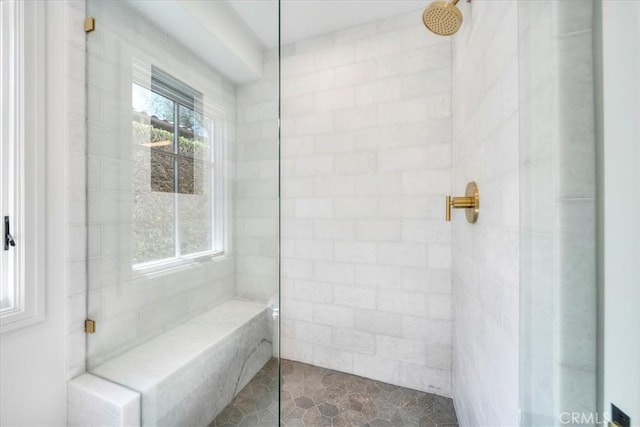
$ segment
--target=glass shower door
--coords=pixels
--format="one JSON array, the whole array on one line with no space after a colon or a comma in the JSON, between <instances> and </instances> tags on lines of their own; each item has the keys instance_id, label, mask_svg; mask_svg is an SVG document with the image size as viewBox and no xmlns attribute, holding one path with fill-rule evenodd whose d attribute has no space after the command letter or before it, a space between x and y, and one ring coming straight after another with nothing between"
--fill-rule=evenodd
<instances>
[{"instance_id":1,"label":"glass shower door","mask_svg":"<svg viewBox=\"0 0 640 427\"><path fill-rule=\"evenodd\" d=\"M254 389L261 399L254 412L241 414L277 421L278 320L278 56L250 35L231 2L87 1L87 14L94 18L94 30L87 32L87 174L88 318L94 322L95 330L87 339L87 371L140 393L142 425L207 425L237 418L232 399L245 388ZM272 37L277 40L278 24L277 5L274 1L270 16ZM251 87L267 73L273 78L258 91ZM258 115L248 106L258 95L263 104Z\"/></svg>"},{"instance_id":2,"label":"glass shower door","mask_svg":"<svg viewBox=\"0 0 640 427\"><path fill-rule=\"evenodd\" d=\"M520 127L520 222L521 226L520 259L520 393L521 425L546 426L568 424L573 414L596 415L597 288L596 283L596 150L593 50L593 2L537 1L521 1L519 7Z\"/></svg>"}]
</instances>

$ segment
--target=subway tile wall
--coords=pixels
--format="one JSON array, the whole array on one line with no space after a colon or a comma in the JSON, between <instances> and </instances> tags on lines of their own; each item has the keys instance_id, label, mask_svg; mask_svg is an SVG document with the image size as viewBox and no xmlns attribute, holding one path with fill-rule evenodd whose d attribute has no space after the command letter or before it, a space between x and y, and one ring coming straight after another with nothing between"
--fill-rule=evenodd
<instances>
[{"instance_id":1,"label":"subway tile wall","mask_svg":"<svg viewBox=\"0 0 640 427\"><path fill-rule=\"evenodd\" d=\"M451 396L451 251L450 228L443 218L444 195L451 189L451 39L431 35L421 23L421 10L307 40L282 48L282 243L282 357L444 395ZM243 259L271 275L274 266L260 244L274 238L275 219L262 214L271 202L268 192L263 205L257 204L259 194L252 193L254 185L264 185L272 191L274 153L269 143L273 85L277 76L276 55L267 52L264 80L238 88L239 115L238 172L240 185L247 180L246 193L238 189L239 207L246 202L250 207L238 221L239 270ZM238 288L241 293L266 296L257 281L242 281L238 272ZM260 232L260 238L241 243L243 226Z\"/></svg>"},{"instance_id":2,"label":"subway tile wall","mask_svg":"<svg viewBox=\"0 0 640 427\"><path fill-rule=\"evenodd\" d=\"M238 296L275 304L278 292L278 179L279 167L278 134L278 65L276 60L277 50L264 52L265 59L262 79L255 82L237 86L236 94L237 104L237 126L236 207L234 221L235 225L236 273L236 292Z\"/></svg>"},{"instance_id":3,"label":"subway tile wall","mask_svg":"<svg viewBox=\"0 0 640 427\"><path fill-rule=\"evenodd\" d=\"M452 217L454 325L453 393L460 424L469 426L518 425L519 309L519 154L518 65L518 6L516 1L476 0L458 3L465 20L460 30L453 38L453 85L452 89L453 121L453 194L463 194L468 181L477 181L480 194L480 214L477 224L467 224L463 212L454 212Z\"/></svg>"}]
</instances>

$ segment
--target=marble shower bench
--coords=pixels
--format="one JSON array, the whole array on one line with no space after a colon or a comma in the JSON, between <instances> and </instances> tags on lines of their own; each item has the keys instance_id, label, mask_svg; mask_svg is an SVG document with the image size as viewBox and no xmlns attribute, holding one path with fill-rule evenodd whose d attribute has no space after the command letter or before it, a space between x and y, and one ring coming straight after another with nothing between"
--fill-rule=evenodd
<instances>
[{"instance_id":1,"label":"marble shower bench","mask_svg":"<svg viewBox=\"0 0 640 427\"><path fill-rule=\"evenodd\" d=\"M238 300L230 300L102 364L89 373L84 374L69 382L68 412L69 426L103 425L134 426L206 426L254 376L272 356L272 310L264 304Z\"/></svg>"}]
</instances>

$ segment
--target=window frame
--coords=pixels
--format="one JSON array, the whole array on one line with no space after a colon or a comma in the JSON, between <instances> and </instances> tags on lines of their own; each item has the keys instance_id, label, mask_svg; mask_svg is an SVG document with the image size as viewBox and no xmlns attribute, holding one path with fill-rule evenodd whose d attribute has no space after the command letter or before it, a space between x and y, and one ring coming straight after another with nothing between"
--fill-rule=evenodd
<instances>
[{"instance_id":1,"label":"window frame","mask_svg":"<svg viewBox=\"0 0 640 427\"><path fill-rule=\"evenodd\" d=\"M182 108L186 108L204 115L202 105L202 101L203 97L201 93L192 88L156 67L152 67L151 87L150 91L165 98L173 103L173 116L174 120L173 129L173 152L158 149L152 146L149 151L172 158L174 173L173 187L174 189L173 194L190 194L188 193L180 193L180 185L179 164L180 160L190 161L195 165L196 161L209 163L215 169L214 154L213 149L210 154L210 158L205 160L186 156L180 153L180 133L179 129L180 125L180 112ZM176 241L176 251L179 252L179 238ZM176 225L180 219L176 218ZM213 133L211 137L215 141Z\"/></svg>"},{"instance_id":2,"label":"window frame","mask_svg":"<svg viewBox=\"0 0 640 427\"><path fill-rule=\"evenodd\" d=\"M227 129L226 125L227 115L225 109L219 105L210 102L204 93L191 88L173 75L153 66L143 66L134 64L134 76L131 83L170 99L175 103L184 106L202 114L212 121L213 130L211 138L211 158L205 161L211 166L211 215L212 250L189 254L181 254L173 257L139 263L132 263L132 269L136 276L151 274L167 270L177 269L193 263L222 260L227 258L228 238L227 228L229 204L227 186ZM173 81L184 87L178 89L178 93L183 93L185 87L190 89L200 97L194 98L193 107L188 106L165 91L159 92L153 89L157 81L155 75L160 75L165 82ZM179 251L180 240L179 217L176 210L174 220L176 225L174 230L176 251ZM178 206L181 194L176 187L174 194L174 206ZM166 154L178 158L183 158L180 154L167 152ZM179 138L178 133L174 131L174 138Z\"/></svg>"},{"instance_id":3,"label":"window frame","mask_svg":"<svg viewBox=\"0 0 640 427\"><path fill-rule=\"evenodd\" d=\"M8 263L12 270L12 278L15 296L14 306L0 313L0 334L43 321L45 317L45 145L45 104L44 71L45 63L44 3L3 0L0 5L0 18L4 28L1 37L0 53L2 57L1 83L3 118L1 116L3 164L0 180L2 180L2 217L9 215L11 222L11 232L17 245L2 253L4 268Z\"/></svg>"}]
</instances>

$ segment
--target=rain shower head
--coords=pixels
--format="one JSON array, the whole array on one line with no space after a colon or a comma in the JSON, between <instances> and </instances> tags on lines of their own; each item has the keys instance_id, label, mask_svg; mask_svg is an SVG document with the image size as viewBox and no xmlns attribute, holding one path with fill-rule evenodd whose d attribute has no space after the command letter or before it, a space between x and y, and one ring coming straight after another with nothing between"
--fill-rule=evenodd
<instances>
[{"instance_id":1,"label":"rain shower head","mask_svg":"<svg viewBox=\"0 0 640 427\"><path fill-rule=\"evenodd\" d=\"M422 16L424 24L429 30L438 35L445 36L452 35L458 31L463 21L463 16L459 9L456 6L459 0L453 0L452 2L444 1L433 1L424 11Z\"/></svg>"}]
</instances>

